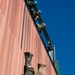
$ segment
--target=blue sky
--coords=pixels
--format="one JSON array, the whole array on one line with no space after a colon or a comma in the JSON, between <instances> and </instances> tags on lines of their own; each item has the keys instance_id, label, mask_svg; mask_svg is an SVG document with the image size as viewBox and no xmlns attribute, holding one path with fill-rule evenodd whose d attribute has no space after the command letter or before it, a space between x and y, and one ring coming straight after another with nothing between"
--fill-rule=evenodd
<instances>
[{"instance_id":1,"label":"blue sky","mask_svg":"<svg viewBox=\"0 0 75 75\"><path fill-rule=\"evenodd\" d=\"M61 75L75 75L75 1L73 0L37 0L38 2L38 8L42 11L41 15L43 20L46 24L46 28L50 37L51 40L54 45L55 45L56 49L56 57L59 61L61 68Z\"/></svg>"}]
</instances>

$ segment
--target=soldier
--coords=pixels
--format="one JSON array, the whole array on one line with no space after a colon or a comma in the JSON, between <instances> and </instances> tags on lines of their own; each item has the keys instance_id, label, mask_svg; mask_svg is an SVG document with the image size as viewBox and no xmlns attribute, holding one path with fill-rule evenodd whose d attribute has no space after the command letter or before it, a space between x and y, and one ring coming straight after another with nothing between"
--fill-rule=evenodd
<instances>
[{"instance_id":1,"label":"soldier","mask_svg":"<svg viewBox=\"0 0 75 75\"><path fill-rule=\"evenodd\" d=\"M30 9L36 5L37 3L37 1L34 1L30 0L28 1L27 2L28 6L29 4Z\"/></svg>"},{"instance_id":2,"label":"soldier","mask_svg":"<svg viewBox=\"0 0 75 75\"><path fill-rule=\"evenodd\" d=\"M33 9L31 10L30 10L32 17L34 20L38 20L39 18L39 16L41 12L40 10L37 11Z\"/></svg>"},{"instance_id":3,"label":"soldier","mask_svg":"<svg viewBox=\"0 0 75 75\"><path fill-rule=\"evenodd\" d=\"M45 23L40 23L42 24L36 24L39 31L40 34L42 30L46 25L45 24Z\"/></svg>"},{"instance_id":4,"label":"soldier","mask_svg":"<svg viewBox=\"0 0 75 75\"><path fill-rule=\"evenodd\" d=\"M30 52L25 52L25 64L24 71L24 75L34 75L35 74L34 69L31 65L30 63L32 59L33 55L34 54L30 54Z\"/></svg>"},{"instance_id":5,"label":"soldier","mask_svg":"<svg viewBox=\"0 0 75 75\"><path fill-rule=\"evenodd\" d=\"M36 75L43 75L43 68L47 66L44 64L38 64L38 71Z\"/></svg>"}]
</instances>

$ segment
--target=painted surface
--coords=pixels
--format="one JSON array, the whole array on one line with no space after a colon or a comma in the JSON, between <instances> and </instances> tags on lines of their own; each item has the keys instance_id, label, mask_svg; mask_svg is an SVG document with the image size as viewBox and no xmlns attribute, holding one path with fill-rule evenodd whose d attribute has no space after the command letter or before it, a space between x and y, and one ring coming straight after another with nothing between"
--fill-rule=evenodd
<instances>
[{"instance_id":1,"label":"painted surface","mask_svg":"<svg viewBox=\"0 0 75 75\"><path fill-rule=\"evenodd\" d=\"M37 64L40 63L46 64L46 68L44 68L44 75L56 75L56 73L52 65L46 52L42 42L35 27L31 17L23 0L0 0L0 75L19 75L23 74L24 64L25 61L24 56L24 52L28 51L32 53L34 55L31 63L34 68L35 72L37 72ZM24 5L25 7L25 15L24 12Z\"/></svg>"}]
</instances>

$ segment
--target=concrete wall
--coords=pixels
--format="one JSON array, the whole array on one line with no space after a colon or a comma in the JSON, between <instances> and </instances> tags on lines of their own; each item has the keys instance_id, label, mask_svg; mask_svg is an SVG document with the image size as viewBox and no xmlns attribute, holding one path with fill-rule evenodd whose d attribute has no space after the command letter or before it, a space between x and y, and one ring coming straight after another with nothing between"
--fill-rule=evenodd
<instances>
[{"instance_id":1,"label":"concrete wall","mask_svg":"<svg viewBox=\"0 0 75 75\"><path fill-rule=\"evenodd\" d=\"M44 75L56 75L56 73L50 60L46 52L42 42L35 27L30 15L25 4L23 0L0 0L0 75L19 75L23 74L24 64L25 60L24 59L24 52L28 51L32 53L33 54L34 54L33 58L31 63L35 70L36 73L37 71L37 65L38 63L42 63L46 64L46 68L44 68ZM24 13L24 5L25 7L25 16ZM23 21L24 18L24 22ZM22 24L24 23L24 25Z\"/></svg>"}]
</instances>

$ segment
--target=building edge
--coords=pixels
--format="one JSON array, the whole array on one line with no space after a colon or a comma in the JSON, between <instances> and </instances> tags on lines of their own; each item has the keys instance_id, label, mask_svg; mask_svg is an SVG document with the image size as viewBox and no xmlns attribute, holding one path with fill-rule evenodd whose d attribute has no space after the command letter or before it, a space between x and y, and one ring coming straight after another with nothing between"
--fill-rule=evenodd
<instances>
[{"instance_id":1,"label":"building edge","mask_svg":"<svg viewBox=\"0 0 75 75\"><path fill-rule=\"evenodd\" d=\"M44 47L49 58L54 69L57 75L58 75L58 73L55 67L54 63L51 58L46 48L46 46L42 38L39 33L34 21L28 8L28 6L25 0L24 4L25 2L25 6L27 6L27 9L32 20L36 29L41 40L43 45L44 45Z\"/></svg>"}]
</instances>

